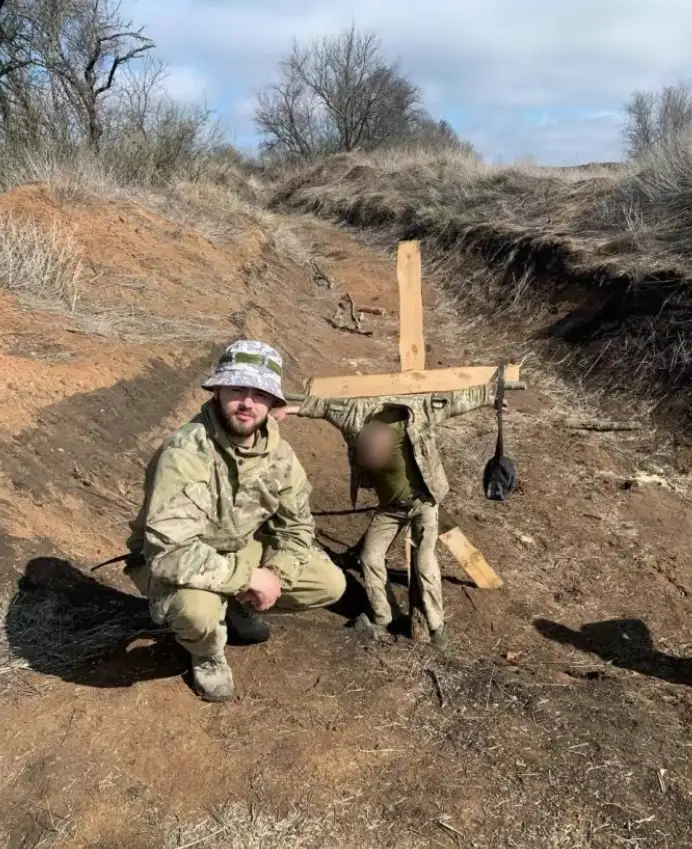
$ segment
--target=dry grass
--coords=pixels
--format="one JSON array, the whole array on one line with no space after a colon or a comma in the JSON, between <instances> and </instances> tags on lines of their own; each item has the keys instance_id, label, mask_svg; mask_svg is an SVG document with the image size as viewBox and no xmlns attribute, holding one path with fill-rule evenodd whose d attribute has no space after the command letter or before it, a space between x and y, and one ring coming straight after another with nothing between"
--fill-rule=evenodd
<instances>
[{"instance_id":1,"label":"dry grass","mask_svg":"<svg viewBox=\"0 0 692 849\"><path fill-rule=\"evenodd\" d=\"M576 222L587 208L601 215L595 190L612 192L628 172L624 167L620 172L594 166L588 170L547 168L531 165L495 166L452 152L431 153L423 151L398 154L392 151L367 155L341 155L290 177L277 189L280 197L287 193L290 201L331 215L360 218L363 222L413 225L444 231L454 224L518 227L523 234L536 227L543 236L562 229L571 221Z\"/></svg>"},{"instance_id":2,"label":"dry grass","mask_svg":"<svg viewBox=\"0 0 692 849\"><path fill-rule=\"evenodd\" d=\"M664 800L652 794L645 768L651 737L643 734L627 741L608 731L624 726L637 696L636 685L622 686L601 662L578 655L570 668L577 682L592 674L610 679L603 687L603 703L596 706L585 688L556 680L552 668L529 656L522 656L516 667L498 660L467 658L468 649L444 660L417 658L408 669L419 700L411 724L427 749L436 748L463 764L473 764L476 782L483 774L488 780L487 796L493 802L484 808L482 825L457 845L475 849L535 849L610 849L643 845L672 849L686 840L688 826L680 811L686 806L687 776L679 775ZM683 726L678 723L676 731L686 737ZM649 693L637 707L649 703ZM655 707L649 719L653 723L657 714Z\"/></svg>"},{"instance_id":3,"label":"dry grass","mask_svg":"<svg viewBox=\"0 0 692 849\"><path fill-rule=\"evenodd\" d=\"M83 151L67 159L47 150L24 151L20 158L8 158L3 164L0 173L0 189L5 190L31 183L41 183L50 188L52 197L57 201L68 203L86 196L107 199L122 197L126 191L126 187L96 158Z\"/></svg>"},{"instance_id":4,"label":"dry grass","mask_svg":"<svg viewBox=\"0 0 692 849\"><path fill-rule=\"evenodd\" d=\"M73 234L67 230L55 219L47 226L29 218L19 217L10 214L0 217L0 286L23 299L37 299L42 305L56 306L74 313L81 295L82 267L81 249Z\"/></svg>"},{"instance_id":5,"label":"dry grass","mask_svg":"<svg viewBox=\"0 0 692 849\"><path fill-rule=\"evenodd\" d=\"M85 297L87 287L82 260L82 248L75 236L56 219L46 223L27 216L21 217L9 214L0 217L0 287L17 296L24 309L41 309L69 316L79 332L137 343L150 342L195 342L215 340L221 332L218 316L194 315L178 320L152 315L133 306L129 308L102 308Z\"/></svg>"},{"instance_id":6,"label":"dry grass","mask_svg":"<svg viewBox=\"0 0 692 849\"><path fill-rule=\"evenodd\" d=\"M172 319L152 314L136 306L104 307L95 300L93 283L101 274L91 262L92 275L86 280L82 260L83 250L74 233L56 217L47 223L30 215L6 214L0 217L0 286L17 296L24 309L47 309L70 317L76 332L119 339L129 342L200 342L217 339L227 325L217 316L193 315ZM266 211L262 187L254 178L241 173L240 169L226 170L224 185L181 181L159 188L122 184L92 157L84 155L67 164L51 157L24 158L11 172L3 172L11 185L38 181L49 201L57 207L64 223L74 207L95 201L132 203L156 212L168 220L175 234L194 231L216 246L228 246L244 236L253 225L267 232L276 229L275 216ZM117 276L107 282L113 288L137 289L149 285L146 280L131 280Z\"/></svg>"},{"instance_id":7,"label":"dry grass","mask_svg":"<svg viewBox=\"0 0 692 849\"><path fill-rule=\"evenodd\" d=\"M72 315L75 331L90 336L98 336L136 344L153 343L192 343L217 342L224 334L224 325L217 315L192 315L180 320L166 318L135 308L102 308L92 305L84 305Z\"/></svg>"},{"instance_id":8,"label":"dry grass","mask_svg":"<svg viewBox=\"0 0 692 849\"><path fill-rule=\"evenodd\" d=\"M146 608L136 611L134 607L111 611L97 595L89 602L88 591L79 593L80 587L52 590L44 586L32 586L24 579L16 593L0 598L0 695L12 697L27 691L38 692L35 678L29 685L21 675L28 670L38 671L44 676L58 676L68 678L89 668L92 662L102 657L123 642L144 631L152 634L156 630L150 620ZM50 679L43 677L44 687Z\"/></svg>"},{"instance_id":9,"label":"dry grass","mask_svg":"<svg viewBox=\"0 0 692 849\"><path fill-rule=\"evenodd\" d=\"M247 178L237 172L231 185L222 186L209 183L178 182L160 191L141 190L132 193L132 198L165 216L185 230L195 230L210 242L222 245L244 231L249 223L267 227L273 217L267 212L262 188L251 178Z\"/></svg>"},{"instance_id":10,"label":"dry grass","mask_svg":"<svg viewBox=\"0 0 692 849\"><path fill-rule=\"evenodd\" d=\"M195 824L177 825L171 828L164 845L166 849L191 849L196 846L205 849L373 849L380 844L369 840L361 833L354 837L350 830L338 825L334 817L325 817L308 810L294 809L282 818L274 816L252 807L249 811L245 805L230 804L220 809L214 810L210 816ZM408 849L413 849L425 843L413 843L404 839L399 845Z\"/></svg>"}]
</instances>

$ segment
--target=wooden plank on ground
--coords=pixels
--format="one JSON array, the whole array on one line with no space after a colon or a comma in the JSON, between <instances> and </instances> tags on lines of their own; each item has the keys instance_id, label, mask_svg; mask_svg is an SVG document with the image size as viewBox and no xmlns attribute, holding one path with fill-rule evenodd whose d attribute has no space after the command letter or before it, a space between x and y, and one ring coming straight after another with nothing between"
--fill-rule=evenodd
<instances>
[{"instance_id":1,"label":"wooden plank on ground","mask_svg":"<svg viewBox=\"0 0 692 849\"><path fill-rule=\"evenodd\" d=\"M421 274L421 260L420 247L418 241L406 241L398 244L397 271L399 294L400 356L400 367L402 372L416 370L421 371L425 369L424 319Z\"/></svg>"},{"instance_id":2,"label":"wooden plank on ground","mask_svg":"<svg viewBox=\"0 0 692 849\"><path fill-rule=\"evenodd\" d=\"M482 554L461 531L452 517L441 508L439 526L440 534L439 539L449 550L463 569L480 589L497 589L503 586L503 581L490 566Z\"/></svg>"},{"instance_id":3,"label":"wooden plank on ground","mask_svg":"<svg viewBox=\"0 0 692 849\"><path fill-rule=\"evenodd\" d=\"M366 375L315 377L309 380L306 385L305 393L315 397L332 398L350 398L422 394L459 390L488 384L496 375L498 369L494 366L467 366L453 368ZM507 366L505 378L507 382L519 382L519 366L511 364Z\"/></svg>"}]
</instances>

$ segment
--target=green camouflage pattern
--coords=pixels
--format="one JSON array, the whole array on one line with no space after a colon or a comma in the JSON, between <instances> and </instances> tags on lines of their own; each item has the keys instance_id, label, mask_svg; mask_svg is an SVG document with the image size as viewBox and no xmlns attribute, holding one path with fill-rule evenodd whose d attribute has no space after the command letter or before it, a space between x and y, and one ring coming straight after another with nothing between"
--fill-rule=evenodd
<instances>
[{"instance_id":1,"label":"green camouflage pattern","mask_svg":"<svg viewBox=\"0 0 692 849\"><path fill-rule=\"evenodd\" d=\"M449 486L438 450L436 438L436 427L451 417L460 415L481 407L493 405L496 392L496 380L487 384L457 391L419 395L385 396L352 399L322 398L307 395L297 415L315 419L324 419L339 429L347 444L351 473L350 492L352 505L356 507L359 489L365 484L357 465L355 454L355 441L359 433L372 417L389 405L404 406L409 412L406 430L412 445L415 459L430 494L439 505L449 492Z\"/></svg>"},{"instance_id":2,"label":"green camouflage pattern","mask_svg":"<svg viewBox=\"0 0 692 849\"><path fill-rule=\"evenodd\" d=\"M311 487L301 464L289 444L280 438L278 425L271 417L259 432L255 447L243 449L230 442L219 420L214 399L209 401L192 420L166 439L149 464L145 477L143 505L132 524L127 545L131 552L142 551L148 565L150 602L152 595L170 593L172 587L185 587L234 595L247 588L252 569L257 565L242 552L254 538L262 539L263 551L261 565L278 575L285 590L293 586L310 556L316 530L309 506Z\"/></svg>"}]
</instances>

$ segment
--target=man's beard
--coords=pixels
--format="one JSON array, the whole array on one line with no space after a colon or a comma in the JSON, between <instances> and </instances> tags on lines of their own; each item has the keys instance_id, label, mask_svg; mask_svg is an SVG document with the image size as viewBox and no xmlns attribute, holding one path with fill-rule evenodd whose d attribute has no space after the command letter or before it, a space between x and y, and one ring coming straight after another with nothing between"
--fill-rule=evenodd
<instances>
[{"instance_id":1,"label":"man's beard","mask_svg":"<svg viewBox=\"0 0 692 849\"><path fill-rule=\"evenodd\" d=\"M222 417L226 429L230 435L240 438L246 438L254 434L261 429L267 420L267 415L263 418L252 418L244 421L236 418L236 415L228 416L222 409ZM246 413L251 416L250 411L241 410L236 413Z\"/></svg>"}]
</instances>

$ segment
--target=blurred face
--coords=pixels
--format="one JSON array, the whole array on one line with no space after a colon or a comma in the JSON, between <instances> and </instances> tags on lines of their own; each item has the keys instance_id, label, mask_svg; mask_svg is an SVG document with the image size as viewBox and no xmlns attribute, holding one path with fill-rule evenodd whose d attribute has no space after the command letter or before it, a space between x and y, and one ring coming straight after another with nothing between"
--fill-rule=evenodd
<instances>
[{"instance_id":1,"label":"blurred face","mask_svg":"<svg viewBox=\"0 0 692 849\"><path fill-rule=\"evenodd\" d=\"M379 470L385 466L391 455L394 437L392 431L385 423L374 422L363 428L356 444L358 462L365 470L374 472Z\"/></svg>"},{"instance_id":2,"label":"blurred face","mask_svg":"<svg viewBox=\"0 0 692 849\"><path fill-rule=\"evenodd\" d=\"M257 389L246 387L219 387L216 391L216 396L229 434L239 443L251 443L255 433L266 421L270 410L275 402L273 397Z\"/></svg>"}]
</instances>

